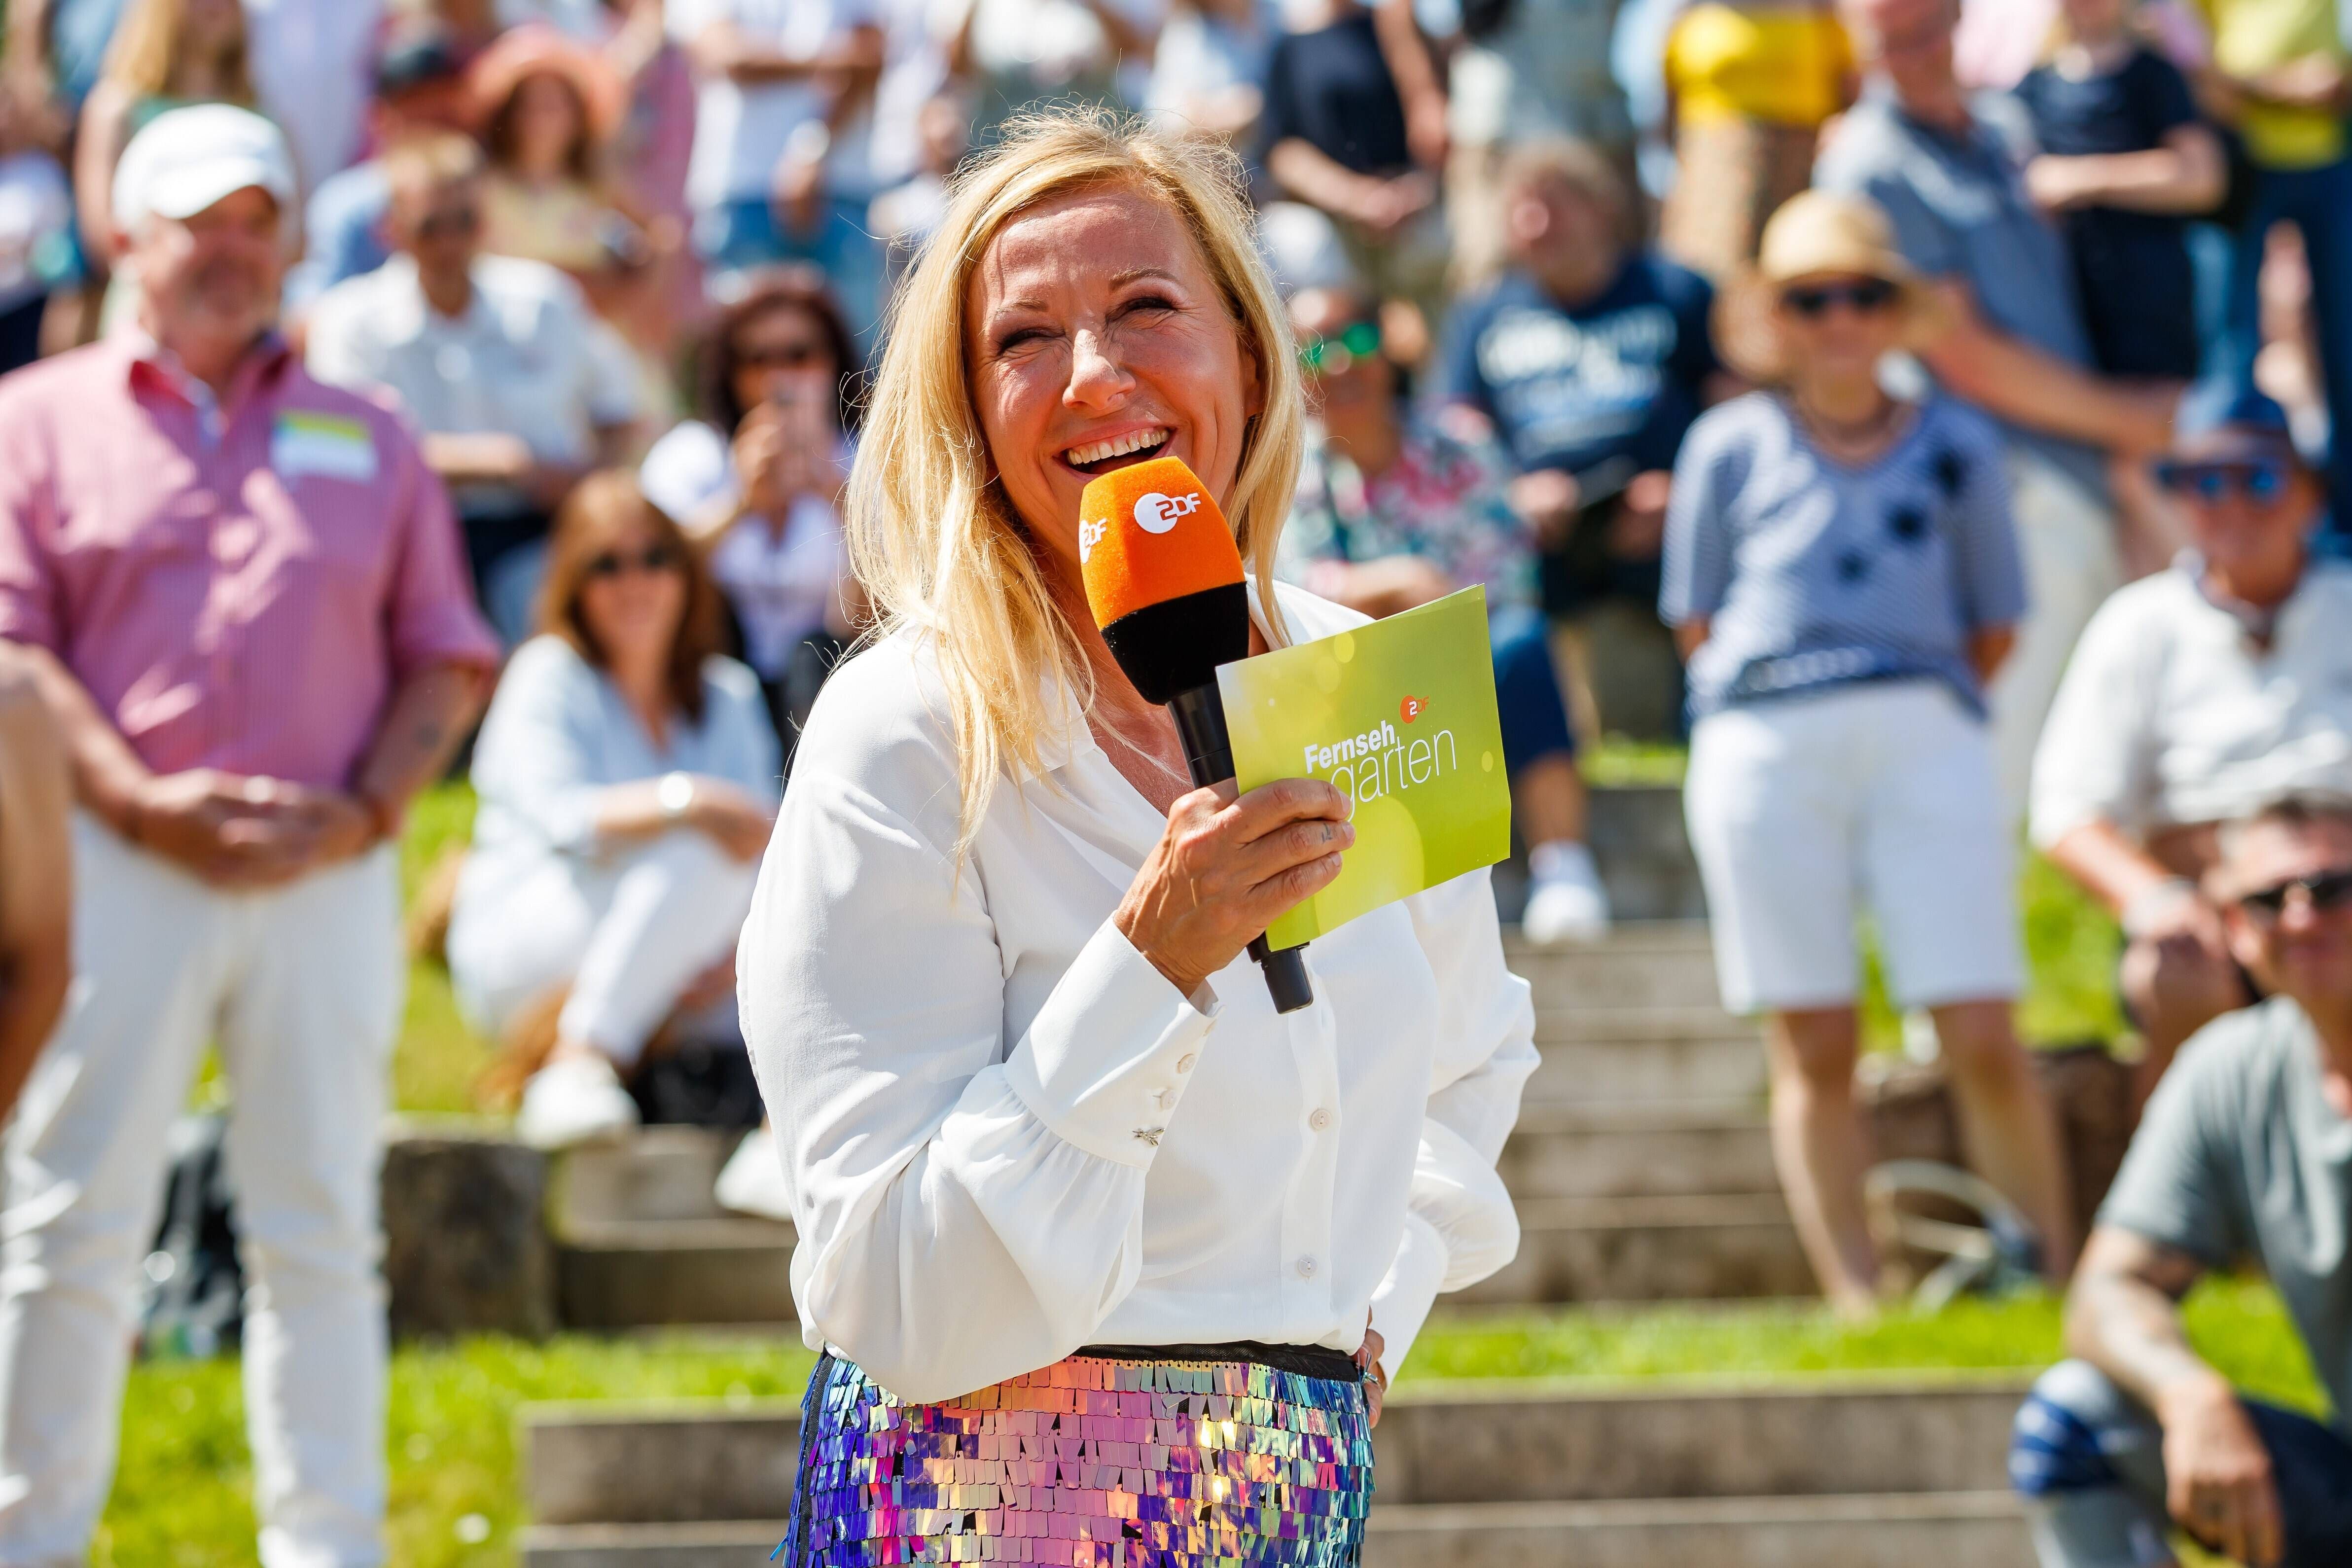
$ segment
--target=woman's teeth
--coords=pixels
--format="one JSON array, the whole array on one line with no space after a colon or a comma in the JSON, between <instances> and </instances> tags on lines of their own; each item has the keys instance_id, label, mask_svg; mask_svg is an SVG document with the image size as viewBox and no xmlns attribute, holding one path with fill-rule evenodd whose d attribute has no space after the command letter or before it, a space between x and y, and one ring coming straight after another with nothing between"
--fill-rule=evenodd
<instances>
[{"instance_id":1,"label":"woman's teeth","mask_svg":"<svg viewBox=\"0 0 2352 1568\"><path fill-rule=\"evenodd\" d=\"M1065 459L1074 466L1081 467L1162 444L1169 438L1170 431L1163 427L1154 427L1085 446L1072 447L1065 453Z\"/></svg>"}]
</instances>

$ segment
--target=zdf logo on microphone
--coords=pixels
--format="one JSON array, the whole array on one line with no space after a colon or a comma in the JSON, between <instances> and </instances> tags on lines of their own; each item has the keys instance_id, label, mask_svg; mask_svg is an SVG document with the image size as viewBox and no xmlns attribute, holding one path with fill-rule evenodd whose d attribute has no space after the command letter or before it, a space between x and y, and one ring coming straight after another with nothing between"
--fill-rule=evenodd
<instances>
[{"instance_id":1,"label":"zdf logo on microphone","mask_svg":"<svg viewBox=\"0 0 2352 1568\"><path fill-rule=\"evenodd\" d=\"M1203 500L1198 492L1171 497L1159 492L1151 492L1138 498L1133 506L1133 521L1146 532L1156 535L1165 534L1173 529L1181 519L1196 511Z\"/></svg>"}]
</instances>

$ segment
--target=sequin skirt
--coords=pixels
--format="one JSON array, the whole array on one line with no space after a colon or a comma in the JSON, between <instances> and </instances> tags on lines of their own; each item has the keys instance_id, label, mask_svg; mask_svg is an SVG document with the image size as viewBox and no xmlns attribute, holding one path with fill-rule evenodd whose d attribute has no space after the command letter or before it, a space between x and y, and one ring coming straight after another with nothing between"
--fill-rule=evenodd
<instances>
[{"instance_id":1,"label":"sequin skirt","mask_svg":"<svg viewBox=\"0 0 2352 1568\"><path fill-rule=\"evenodd\" d=\"M1373 1484L1370 1426L1362 1384L1240 1360L1174 1360L1081 1353L947 1404L903 1404L845 1360L821 1358L804 1400L800 1466L789 1535L774 1557L788 1568L866 1568L898 1563L1003 1563L1106 1568L1356 1568Z\"/></svg>"}]
</instances>

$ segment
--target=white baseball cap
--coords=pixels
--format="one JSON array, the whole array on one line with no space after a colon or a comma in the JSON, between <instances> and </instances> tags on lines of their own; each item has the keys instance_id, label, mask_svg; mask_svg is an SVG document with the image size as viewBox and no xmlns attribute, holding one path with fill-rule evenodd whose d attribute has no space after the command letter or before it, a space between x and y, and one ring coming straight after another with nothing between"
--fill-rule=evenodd
<instances>
[{"instance_id":1,"label":"white baseball cap","mask_svg":"<svg viewBox=\"0 0 2352 1568\"><path fill-rule=\"evenodd\" d=\"M283 213L291 208L297 193L290 153L281 132L263 115L234 105L212 103L171 110L156 116L131 139L117 164L112 188L112 216L119 229L131 232L150 214L177 220L191 217L241 189L257 186L273 195Z\"/></svg>"}]
</instances>

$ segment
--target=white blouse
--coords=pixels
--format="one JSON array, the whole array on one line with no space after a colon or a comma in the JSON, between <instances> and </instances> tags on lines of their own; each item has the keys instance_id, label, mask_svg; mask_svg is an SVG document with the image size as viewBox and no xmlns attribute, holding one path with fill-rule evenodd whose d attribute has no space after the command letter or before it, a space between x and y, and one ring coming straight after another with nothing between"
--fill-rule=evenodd
<instances>
[{"instance_id":1,"label":"white blouse","mask_svg":"<svg viewBox=\"0 0 2352 1568\"><path fill-rule=\"evenodd\" d=\"M844 1354L905 1399L943 1400L1051 1363L1087 1343L1279 1342L1356 1351L1370 1321L1386 1339L1385 1366L1400 1366L1437 1294L1488 1276L1516 1253L1517 1222L1494 1166L1536 1058L1529 987L1507 971L1487 875L1480 870L1360 918L1307 948L1315 1005L1280 1016L1245 955L1186 999L1112 925L1110 916L1164 827L1164 817L1118 773L1070 704L1042 777L1013 778L995 795L959 877L953 859L959 795L945 700L909 633L848 660L823 690L799 751L738 956L742 1020L794 1195L793 1294L808 1345ZM1363 617L1284 585L1279 601L1297 641L1362 625Z\"/></svg>"}]
</instances>

